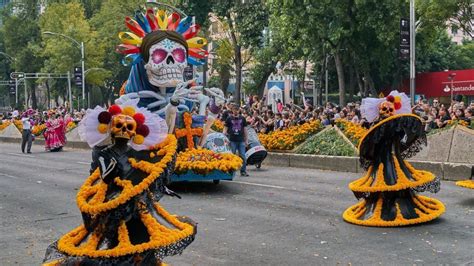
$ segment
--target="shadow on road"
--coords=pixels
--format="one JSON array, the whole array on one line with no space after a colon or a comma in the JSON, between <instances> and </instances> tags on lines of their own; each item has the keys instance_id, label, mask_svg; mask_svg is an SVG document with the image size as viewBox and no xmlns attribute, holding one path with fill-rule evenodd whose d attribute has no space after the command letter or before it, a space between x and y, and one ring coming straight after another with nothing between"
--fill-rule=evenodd
<instances>
[{"instance_id":1,"label":"shadow on road","mask_svg":"<svg viewBox=\"0 0 474 266\"><path fill-rule=\"evenodd\" d=\"M474 196L473 198L465 199L459 202L460 205L464 207L474 207Z\"/></svg>"},{"instance_id":2,"label":"shadow on road","mask_svg":"<svg viewBox=\"0 0 474 266\"><path fill-rule=\"evenodd\" d=\"M216 185L211 182L176 182L169 185L168 187L172 190L179 194L187 194L204 193L212 195L219 195L224 194L222 195L236 194L240 194L240 191L234 187L231 188L228 184L222 183Z\"/></svg>"}]
</instances>

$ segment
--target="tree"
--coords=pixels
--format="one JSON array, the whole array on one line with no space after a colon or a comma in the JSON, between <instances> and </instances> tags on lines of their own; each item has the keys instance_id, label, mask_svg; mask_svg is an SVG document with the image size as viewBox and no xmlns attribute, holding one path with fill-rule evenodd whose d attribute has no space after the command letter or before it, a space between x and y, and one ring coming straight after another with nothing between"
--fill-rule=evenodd
<instances>
[{"instance_id":1,"label":"tree","mask_svg":"<svg viewBox=\"0 0 474 266\"><path fill-rule=\"evenodd\" d=\"M49 4L43 15L40 17L40 27L42 32L52 32L70 37L76 41L57 35L43 35L43 41L44 47L43 54L47 59L43 68L44 72L61 73L72 72L73 68L81 65L81 54L79 42L84 42L85 49L85 69L100 68L103 66L103 60L106 55L104 47L99 41L99 35L90 26L85 16L85 10L81 3L76 1L65 3L58 1L58 2ZM86 75L86 84L90 85L102 85L105 79L110 76L110 72L103 71ZM60 95L66 95L64 83L61 81L55 83L61 86L58 90ZM83 94L78 92L77 95Z\"/></svg>"},{"instance_id":2,"label":"tree","mask_svg":"<svg viewBox=\"0 0 474 266\"><path fill-rule=\"evenodd\" d=\"M217 0L212 1L212 10L219 18L223 22L228 26L229 39L233 47L234 55L233 59L234 63L236 80L235 87L235 102L240 103L241 90L242 84L242 71L245 65L249 62L254 51L262 46L262 33L268 22L268 11L264 1L254 0L249 1ZM249 55L246 61L243 54L243 49L247 50Z\"/></svg>"},{"instance_id":3,"label":"tree","mask_svg":"<svg viewBox=\"0 0 474 266\"><path fill-rule=\"evenodd\" d=\"M32 0L23 0L12 3L10 9L3 13L3 25L5 52L15 58L13 66L13 70L28 73L38 72L41 68L43 61L41 54L35 53L36 49L36 44L40 42L40 31L37 22L39 11L38 1ZM27 82L29 93L33 108L37 108L38 106L36 95L36 85L32 82ZM27 100L29 95L24 95ZM14 8L15 12L11 12Z\"/></svg>"}]
</instances>

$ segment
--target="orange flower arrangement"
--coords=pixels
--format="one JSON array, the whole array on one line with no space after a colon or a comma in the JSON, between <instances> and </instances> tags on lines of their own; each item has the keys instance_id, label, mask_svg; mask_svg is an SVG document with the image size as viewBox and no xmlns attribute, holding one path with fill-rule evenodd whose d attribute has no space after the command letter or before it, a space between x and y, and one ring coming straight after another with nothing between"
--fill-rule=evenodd
<instances>
[{"instance_id":1,"label":"orange flower arrangement","mask_svg":"<svg viewBox=\"0 0 474 266\"><path fill-rule=\"evenodd\" d=\"M13 122L14 124L21 133L23 130L23 125L21 121L22 120L14 120Z\"/></svg>"},{"instance_id":2,"label":"orange flower arrangement","mask_svg":"<svg viewBox=\"0 0 474 266\"><path fill-rule=\"evenodd\" d=\"M290 150L294 148L298 145L305 141L308 137L320 131L323 127L318 119L310 122L308 122L302 125L294 126L288 128L283 130L277 130L267 134L260 133L258 136L262 144L266 149L273 150Z\"/></svg>"},{"instance_id":3,"label":"orange flower arrangement","mask_svg":"<svg viewBox=\"0 0 474 266\"><path fill-rule=\"evenodd\" d=\"M191 170L196 173L205 175L215 170L219 170L228 173L233 172L239 169L242 165L243 161L239 156L229 153L216 153L210 150L199 148L195 149L187 150L178 154L175 168L175 172L179 174L184 173Z\"/></svg>"},{"instance_id":4,"label":"orange flower arrangement","mask_svg":"<svg viewBox=\"0 0 474 266\"><path fill-rule=\"evenodd\" d=\"M365 134L368 130L359 125L351 122L344 119L337 119L335 122L336 124L342 131L351 141L357 147L361 139Z\"/></svg>"},{"instance_id":5,"label":"orange flower arrangement","mask_svg":"<svg viewBox=\"0 0 474 266\"><path fill-rule=\"evenodd\" d=\"M175 130L175 134L178 139L184 137L186 137L187 143L187 148L192 150L195 146L193 138L195 136L201 137L203 134L203 129L201 128L192 128L192 116L189 112L185 112L183 115L184 124L185 128L181 129L177 129Z\"/></svg>"},{"instance_id":6,"label":"orange flower arrangement","mask_svg":"<svg viewBox=\"0 0 474 266\"><path fill-rule=\"evenodd\" d=\"M1 123L0 126L0 131L2 131L12 123L9 121L5 121Z\"/></svg>"},{"instance_id":7,"label":"orange flower arrangement","mask_svg":"<svg viewBox=\"0 0 474 266\"><path fill-rule=\"evenodd\" d=\"M42 123L44 124L35 125L32 130L32 134L34 134L36 136L40 136L44 131L45 129L46 131L46 124Z\"/></svg>"}]
</instances>

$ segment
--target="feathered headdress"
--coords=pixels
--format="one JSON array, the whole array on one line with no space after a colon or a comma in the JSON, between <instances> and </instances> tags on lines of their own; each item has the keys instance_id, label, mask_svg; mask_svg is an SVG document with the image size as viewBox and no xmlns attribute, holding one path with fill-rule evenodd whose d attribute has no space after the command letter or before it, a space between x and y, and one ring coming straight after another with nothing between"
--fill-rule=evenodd
<instances>
[{"instance_id":1,"label":"feathered headdress","mask_svg":"<svg viewBox=\"0 0 474 266\"><path fill-rule=\"evenodd\" d=\"M405 93L401 93L396 90L391 92L388 97L382 98L366 98L362 99L362 101L360 109L362 117L366 119L368 122L372 122L378 118L380 113L379 112L379 107L383 102L387 101L393 104L395 110L394 111L395 114L409 114L412 112L409 97Z\"/></svg>"},{"instance_id":2,"label":"feathered headdress","mask_svg":"<svg viewBox=\"0 0 474 266\"><path fill-rule=\"evenodd\" d=\"M122 63L126 65L138 63L142 60L141 51L141 46L143 38L148 34L155 31L173 31L179 34L186 42L188 46L188 63L195 65L204 65L204 59L208 56L208 52L202 48L207 44L207 39L200 37L196 37L201 27L194 23L194 19L189 16L182 18L180 14L176 12L169 14L165 10L157 9L156 11L152 8L148 8L145 15L140 11L136 11L134 19L127 17L125 19L125 24L131 32L119 32L119 38L122 43L117 47L117 51L125 56Z\"/></svg>"}]
</instances>

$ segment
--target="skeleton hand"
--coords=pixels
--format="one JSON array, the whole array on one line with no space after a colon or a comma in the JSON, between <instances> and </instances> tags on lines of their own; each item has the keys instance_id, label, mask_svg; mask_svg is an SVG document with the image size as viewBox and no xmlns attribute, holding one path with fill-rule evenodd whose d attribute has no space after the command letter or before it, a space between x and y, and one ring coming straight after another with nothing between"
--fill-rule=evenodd
<instances>
[{"instance_id":1,"label":"skeleton hand","mask_svg":"<svg viewBox=\"0 0 474 266\"><path fill-rule=\"evenodd\" d=\"M147 105L147 109L152 109L159 106L163 105L167 103L165 97L153 91L147 90L143 90L145 91L142 91L131 93L126 94L115 100L116 105L117 104L122 104L129 100L147 98L152 98L157 100Z\"/></svg>"}]
</instances>

